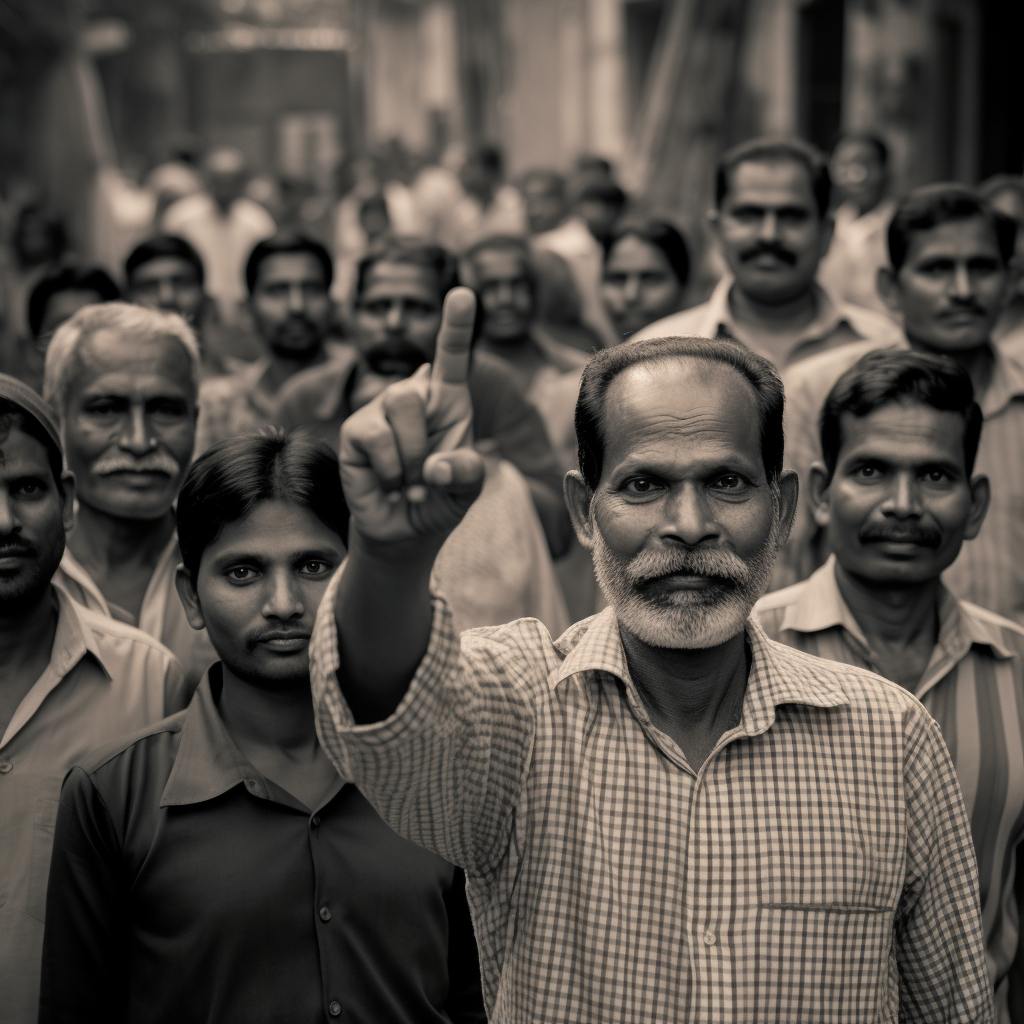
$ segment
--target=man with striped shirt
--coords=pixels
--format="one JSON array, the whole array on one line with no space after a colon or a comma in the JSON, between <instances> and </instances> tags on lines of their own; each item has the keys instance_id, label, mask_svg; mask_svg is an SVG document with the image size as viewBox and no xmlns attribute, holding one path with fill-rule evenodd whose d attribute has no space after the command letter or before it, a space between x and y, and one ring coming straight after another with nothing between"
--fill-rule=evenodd
<instances>
[{"instance_id":1,"label":"man with striped shirt","mask_svg":"<svg viewBox=\"0 0 1024 1024\"><path fill-rule=\"evenodd\" d=\"M492 1024L590 1024L594 1022L852 1024L987 1022L992 1020L970 829L952 764L935 723L907 690L859 668L813 658L771 641L749 616L796 509L796 478L782 470L782 387L771 363L732 341L670 337L598 352L585 369L576 416L581 468L566 475L566 495L578 539L591 551L609 607L554 639L532 618L455 635L444 596L429 591L430 569L440 546L479 492L484 467L466 437L473 410L466 382L475 309L471 294L460 288L448 295L433 371L394 385L344 423L339 466L351 519L349 556L324 595L309 648L319 736L331 757L397 832L463 866L480 952L485 1005Z\"/></svg>"},{"instance_id":2,"label":"man with striped shirt","mask_svg":"<svg viewBox=\"0 0 1024 1024\"><path fill-rule=\"evenodd\" d=\"M981 528L989 501L989 479L973 471L983 419L968 374L949 359L904 351L879 351L866 355L840 378L825 401L820 434L824 459L811 468L809 503L816 523L828 532L833 555L807 580L761 599L754 610L768 635L806 653L878 672L915 694L939 724L955 766L971 822L978 867L988 967L994 988L997 1019L1009 1023L1010 971L1018 945L1018 907L1014 892L1016 851L1024 829L1024 630L1009 620L953 596L939 577Z\"/></svg>"}]
</instances>

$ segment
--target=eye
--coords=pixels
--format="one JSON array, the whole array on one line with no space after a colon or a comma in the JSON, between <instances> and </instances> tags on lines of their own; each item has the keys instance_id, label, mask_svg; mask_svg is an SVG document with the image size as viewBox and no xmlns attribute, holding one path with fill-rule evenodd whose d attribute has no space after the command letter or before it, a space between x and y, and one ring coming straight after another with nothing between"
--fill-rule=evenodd
<instances>
[{"instance_id":1,"label":"eye","mask_svg":"<svg viewBox=\"0 0 1024 1024\"><path fill-rule=\"evenodd\" d=\"M304 563L302 570L304 574L312 576L322 576L330 574L333 568L329 563L321 560L311 560Z\"/></svg>"},{"instance_id":2,"label":"eye","mask_svg":"<svg viewBox=\"0 0 1024 1024\"><path fill-rule=\"evenodd\" d=\"M110 400L98 400L88 404L85 408L85 412L91 416L100 417L107 417L119 414L122 410L121 404Z\"/></svg>"},{"instance_id":3,"label":"eye","mask_svg":"<svg viewBox=\"0 0 1024 1024\"><path fill-rule=\"evenodd\" d=\"M621 489L627 494L638 495L646 495L654 493L663 487L662 482L653 477L649 476L637 476L629 479L623 484Z\"/></svg>"},{"instance_id":4,"label":"eye","mask_svg":"<svg viewBox=\"0 0 1024 1024\"><path fill-rule=\"evenodd\" d=\"M713 481L711 485L712 489L727 491L734 491L744 487L745 481L739 474L731 473L725 474Z\"/></svg>"},{"instance_id":5,"label":"eye","mask_svg":"<svg viewBox=\"0 0 1024 1024\"><path fill-rule=\"evenodd\" d=\"M258 574L257 570L250 566L239 565L229 568L225 574L230 581L238 583L245 583L255 579Z\"/></svg>"},{"instance_id":6,"label":"eye","mask_svg":"<svg viewBox=\"0 0 1024 1024\"><path fill-rule=\"evenodd\" d=\"M950 475L944 470L935 468L926 471L923 475L923 479L927 482L935 484L944 483L951 479Z\"/></svg>"},{"instance_id":7,"label":"eye","mask_svg":"<svg viewBox=\"0 0 1024 1024\"><path fill-rule=\"evenodd\" d=\"M874 480L879 478L881 474L878 466L867 464L857 468L854 475L859 478L869 480Z\"/></svg>"},{"instance_id":8,"label":"eye","mask_svg":"<svg viewBox=\"0 0 1024 1024\"><path fill-rule=\"evenodd\" d=\"M16 486L16 494L23 497L35 497L43 493L45 489L38 481L24 481Z\"/></svg>"}]
</instances>

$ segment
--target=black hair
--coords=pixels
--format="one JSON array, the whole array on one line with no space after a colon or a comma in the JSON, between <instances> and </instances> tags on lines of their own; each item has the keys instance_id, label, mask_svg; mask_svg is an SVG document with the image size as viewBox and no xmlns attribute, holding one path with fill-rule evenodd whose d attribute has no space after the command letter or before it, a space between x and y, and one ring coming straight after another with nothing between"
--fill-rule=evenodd
<instances>
[{"instance_id":1,"label":"black hair","mask_svg":"<svg viewBox=\"0 0 1024 1024\"><path fill-rule=\"evenodd\" d=\"M819 217L824 217L828 211L831 192L831 181L826 160L816 147L798 138L759 137L747 141L732 148L721 157L716 169L715 196L716 206L720 208L728 191L730 173L740 164L750 162L774 162L788 160L802 164L807 170Z\"/></svg>"},{"instance_id":2,"label":"black hair","mask_svg":"<svg viewBox=\"0 0 1024 1024\"><path fill-rule=\"evenodd\" d=\"M845 414L863 417L884 406L906 400L962 415L965 422L963 443L967 476L972 475L982 428L982 413L975 399L971 378L965 370L948 357L910 351L882 349L868 353L842 375L828 394L820 417L820 440L829 483L834 475L843 441L841 417Z\"/></svg>"},{"instance_id":3,"label":"black hair","mask_svg":"<svg viewBox=\"0 0 1024 1024\"><path fill-rule=\"evenodd\" d=\"M611 181L590 181L579 188L576 197L576 202L589 200L596 201L621 209L625 205L627 198L625 192L618 185Z\"/></svg>"},{"instance_id":4,"label":"black hair","mask_svg":"<svg viewBox=\"0 0 1024 1024\"><path fill-rule=\"evenodd\" d=\"M42 278L31 291L28 301L28 326L33 337L38 337L45 317L48 304L55 295L69 291L94 291L102 302L116 300L121 297L120 291L108 273L99 267L70 265L65 266Z\"/></svg>"},{"instance_id":5,"label":"black hair","mask_svg":"<svg viewBox=\"0 0 1024 1024\"><path fill-rule=\"evenodd\" d=\"M735 368L755 390L759 415L761 457L769 484L777 481L783 469L784 440L783 429L784 393L782 382L773 365L741 344L730 340L695 337L667 337L647 339L602 350L596 353L584 369L575 414L575 423L580 471L591 490L596 490L602 474L605 439L603 431L603 416L606 394L613 380L630 367L661 360L690 359L723 364Z\"/></svg>"},{"instance_id":6,"label":"black hair","mask_svg":"<svg viewBox=\"0 0 1024 1024\"><path fill-rule=\"evenodd\" d=\"M497 146L490 144L483 144L471 151L467 159L467 163L476 163L492 174L500 177L503 172L504 160L502 152Z\"/></svg>"},{"instance_id":7,"label":"black hair","mask_svg":"<svg viewBox=\"0 0 1024 1024\"><path fill-rule=\"evenodd\" d=\"M852 133L844 133L839 136L833 149L833 155L840 145L845 142L857 142L870 146L875 152L880 163L883 168L887 167L889 162L889 150L887 144L879 135L869 132L856 132Z\"/></svg>"},{"instance_id":8,"label":"black hair","mask_svg":"<svg viewBox=\"0 0 1024 1024\"><path fill-rule=\"evenodd\" d=\"M0 440L5 440L14 425L44 446L48 462L58 493L62 499L66 496L62 479L63 463L63 453L50 434L36 418L15 402L9 399L0 397Z\"/></svg>"},{"instance_id":9,"label":"black hair","mask_svg":"<svg viewBox=\"0 0 1024 1024\"><path fill-rule=\"evenodd\" d=\"M563 197L566 191L566 178L556 170L544 168L534 168L523 173L519 180L519 187L521 191L526 189L533 181L541 182L549 192L556 192Z\"/></svg>"},{"instance_id":10,"label":"black hair","mask_svg":"<svg viewBox=\"0 0 1024 1024\"><path fill-rule=\"evenodd\" d=\"M635 236L660 250L669 264L681 285L685 286L688 282L690 270L690 258L687 244L681 232L666 220L652 219L628 219L620 221L614 227L606 248L606 259L618 241L629 236Z\"/></svg>"},{"instance_id":11,"label":"black hair","mask_svg":"<svg viewBox=\"0 0 1024 1024\"><path fill-rule=\"evenodd\" d=\"M458 284L457 270L455 260L444 248L418 238L386 236L372 245L358 265L354 293L354 298L357 305L366 285L366 280L374 265L383 262L410 264L431 270L437 277L440 303L448 292Z\"/></svg>"},{"instance_id":12,"label":"black hair","mask_svg":"<svg viewBox=\"0 0 1024 1024\"><path fill-rule=\"evenodd\" d=\"M305 253L311 255L319 263L323 272L325 289L329 289L333 279L333 261L327 250L320 242L298 233L279 233L256 244L249 255L245 270L245 278L249 295L254 292L260 267L264 261L272 256L280 254Z\"/></svg>"},{"instance_id":13,"label":"black hair","mask_svg":"<svg viewBox=\"0 0 1024 1024\"><path fill-rule=\"evenodd\" d=\"M905 262L913 233L930 230L943 223L981 218L993 229L1004 266L1008 265L1014 253L1017 229L1016 221L997 210L976 190L957 183L943 182L924 186L914 190L900 202L888 228L887 241L890 261L894 270L898 272Z\"/></svg>"},{"instance_id":14,"label":"black hair","mask_svg":"<svg viewBox=\"0 0 1024 1024\"><path fill-rule=\"evenodd\" d=\"M203 286L205 278L205 273L203 261L193 246L183 238L173 235L157 235L141 243L132 250L125 263L125 278L131 288L133 275L138 268L156 259L172 257L177 258L191 265L195 271L198 284Z\"/></svg>"},{"instance_id":15,"label":"black hair","mask_svg":"<svg viewBox=\"0 0 1024 1024\"><path fill-rule=\"evenodd\" d=\"M274 499L290 502L309 511L347 543L349 516L341 486L336 455L325 443L314 439L306 431L286 432L278 428L269 428L257 434L235 436L218 442L196 460L186 474L178 499L176 514L179 545L184 566L195 586L203 553L218 537L225 526L247 517L260 502Z\"/></svg>"}]
</instances>

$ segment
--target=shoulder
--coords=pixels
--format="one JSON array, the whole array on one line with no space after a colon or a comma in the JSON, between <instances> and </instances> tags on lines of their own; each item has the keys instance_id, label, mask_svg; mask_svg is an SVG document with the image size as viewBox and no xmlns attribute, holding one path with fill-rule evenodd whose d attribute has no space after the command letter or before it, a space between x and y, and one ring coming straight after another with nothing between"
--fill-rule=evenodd
<instances>
[{"instance_id":1,"label":"shoulder","mask_svg":"<svg viewBox=\"0 0 1024 1024\"><path fill-rule=\"evenodd\" d=\"M788 609L799 602L805 591L804 581L762 596L754 606L752 613L765 631L773 640L777 640L780 632L782 622Z\"/></svg>"},{"instance_id":2,"label":"shoulder","mask_svg":"<svg viewBox=\"0 0 1024 1024\"><path fill-rule=\"evenodd\" d=\"M474 350L468 376L467 383L473 399L474 407L483 402L517 406L528 404L514 374L501 358L485 351Z\"/></svg>"},{"instance_id":3,"label":"shoulder","mask_svg":"<svg viewBox=\"0 0 1024 1024\"><path fill-rule=\"evenodd\" d=\"M1016 622L985 608L961 599L959 603L964 614L976 622L982 623L990 633L994 633L1001 643L1020 657L1024 657L1024 628Z\"/></svg>"},{"instance_id":4,"label":"shoulder","mask_svg":"<svg viewBox=\"0 0 1024 1024\"><path fill-rule=\"evenodd\" d=\"M837 307L842 317L867 341L875 342L877 347L882 345L898 343L902 338L902 332L897 324L891 319L878 311L847 302L838 302Z\"/></svg>"},{"instance_id":5,"label":"shoulder","mask_svg":"<svg viewBox=\"0 0 1024 1024\"><path fill-rule=\"evenodd\" d=\"M84 628L89 630L102 656L122 658L126 655L139 656L154 664L168 669L178 664L174 654L160 642L138 628L76 603L75 610Z\"/></svg>"},{"instance_id":6,"label":"shoulder","mask_svg":"<svg viewBox=\"0 0 1024 1024\"><path fill-rule=\"evenodd\" d=\"M701 331L709 314L710 302L706 302L696 306L673 314L646 326L628 339L630 342L665 337L690 336Z\"/></svg>"},{"instance_id":7,"label":"shoulder","mask_svg":"<svg viewBox=\"0 0 1024 1024\"><path fill-rule=\"evenodd\" d=\"M542 697L547 689L545 685L552 671L560 666L564 658L547 628L537 618L522 618L497 626L475 627L461 633L461 653L474 668L474 675L479 679L497 682L501 678L503 688L511 685L514 690L533 692L535 696Z\"/></svg>"},{"instance_id":8,"label":"shoulder","mask_svg":"<svg viewBox=\"0 0 1024 1024\"><path fill-rule=\"evenodd\" d=\"M258 233L270 235L275 231L276 227L275 221L267 210L261 205L253 200L243 196L236 200L231 209L231 214L247 227Z\"/></svg>"},{"instance_id":9,"label":"shoulder","mask_svg":"<svg viewBox=\"0 0 1024 1024\"><path fill-rule=\"evenodd\" d=\"M842 374L865 355L880 348L897 347L896 343L890 344L881 344L874 340L865 340L844 345L813 355L786 368L782 376L788 395L790 390L811 386L824 397Z\"/></svg>"},{"instance_id":10,"label":"shoulder","mask_svg":"<svg viewBox=\"0 0 1024 1024\"><path fill-rule=\"evenodd\" d=\"M308 403L318 401L343 383L352 373L358 361L358 352L353 346L345 344L336 346L327 362L301 371L285 382L278 395L278 403L281 408L300 408L308 412Z\"/></svg>"},{"instance_id":11,"label":"shoulder","mask_svg":"<svg viewBox=\"0 0 1024 1024\"><path fill-rule=\"evenodd\" d=\"M97 749L77 765L86 775L94 776L98 773L118 774L134 762L141 763L151 759L153 755L170 754L172 761L187 713L186 709Z\"/></svg>"},{"instance_id":12,"label":"shoulder","mask_svg":"<svg viewBox=\"0 0 1024 1024\"><path fill-rule=\"evenodd\" d=\"M164 228L169 231L175 230L195 218L205 216L209 211L211 203L210 197L204 192L198 192L181 198L172 203L164 213Z\"/></svg>"}]
</instances>

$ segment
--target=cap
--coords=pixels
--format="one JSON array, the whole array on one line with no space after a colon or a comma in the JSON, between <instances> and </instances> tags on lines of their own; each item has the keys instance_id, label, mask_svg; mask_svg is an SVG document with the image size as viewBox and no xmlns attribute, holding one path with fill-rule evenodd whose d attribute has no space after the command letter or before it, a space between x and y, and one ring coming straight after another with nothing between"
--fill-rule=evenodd
<instances>
[{"instance_id":1,"label":"cap","mask_svg":"<svg viewBox=\"0 0 1024 1024\"><path fill-rule=\"evenodd\" d=\"M53 441L54 444L63 457L63 449L55 415L50 405L46 402L30 387L13 377L0 373L0 399L5 399L17 406L40 424Z\"/></svg>"}]
</instances>

